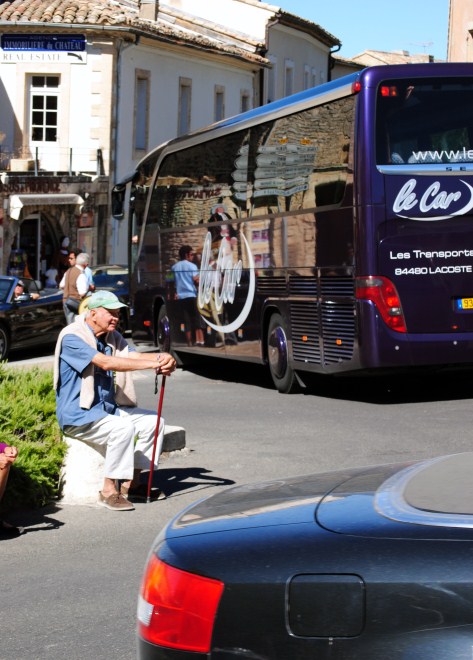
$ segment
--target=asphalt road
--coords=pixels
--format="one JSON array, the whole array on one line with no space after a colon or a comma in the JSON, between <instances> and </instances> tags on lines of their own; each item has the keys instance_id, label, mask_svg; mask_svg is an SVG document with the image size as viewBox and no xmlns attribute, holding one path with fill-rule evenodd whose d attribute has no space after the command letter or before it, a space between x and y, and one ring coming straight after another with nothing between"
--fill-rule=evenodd
<instances>
[{"instance_id":1,"label":"asphalt road","mask_svg":"<svg viewBox=\"0 0 473 660\"><path fill-rule=\"evenodd\" d=\"M118 513L95 507L52 505L37 512L16 512L12 518L27 527L22 537L1 542L1 586L0 611L3 627L0 646L0 660L45 659L51 660L108 659L112 657L129 660L135 657L135 609L141 575L152 541L163 525L183 507L230 485L358 465L403 461L471 450L472 374L337 381L316 378L310 390L294 396L281 395L272 389L265 371L259 367L209 361L198 370L180 370L167 380L163 414L169 424L186 427L186 449L166 457L160 464L158 483L170 495L166 501L138 505L135 511ZM155 409L154 376L139 373L136 379L140 403ZM33 356L32 360L47 364L47 358Z\"/></svg>"}]
</instances>

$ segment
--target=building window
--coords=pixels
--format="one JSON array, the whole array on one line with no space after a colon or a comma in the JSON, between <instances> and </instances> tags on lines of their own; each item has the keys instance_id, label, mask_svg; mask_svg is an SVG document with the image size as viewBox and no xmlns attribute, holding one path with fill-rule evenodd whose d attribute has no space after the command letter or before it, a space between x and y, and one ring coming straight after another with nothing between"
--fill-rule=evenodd
<instances>
[{"instance_id":1,"label":"building window","mask_svg":"<svg viewBox=\"0 0 473 660\"><path fill-rule=\"evenodd\" d=\"M312 68L311 71L311 83L313 87L317 85L317 73L315 68Z\"/></svg>"},{"instance_id":2,"label":"building window","mask_svg":"<svg viewBox=\"0 0 473 660\"><path fill-rule=\"evenodd\" d=\"M191 79L180 77L179 86L179 97L178 120L178 135L184 135L190 131L191 123L191 98L192 84Z\"/></svg>"},{"instance_id":3,"label":"building window","mask_svg":"<svg viewBox=\"0 0 473 660\"><path fill-rule=\"evenodd\" d=\"M250 108L250 94L248 90L241 90L240 95L240 112L245 112L249 110Z\"/></svg>"},{"instance_id":4,"label":"building window","mask_svg":"<svg viewBox=\"0 0 473 660\"><path fill-rule=\"evenodd\" d=\"M311 87L310 80L311 82L310 73L310 68L308 65L304 65L304 83L303 81L304 86L304 90L309 89L310 85Z\"/></svg>"},{"instance_id":5,"label":"building window","mask_svg":"<svg viewBox=\"0 0 473 660\"><path fill-rule=\"evenodd\" d=\"M134 146L135 150L140 150L145 151L148 147L149 106L150 80L150 72L137 70L135 74L135 100L134 117L135 121L134 126Z\"/></svg>"},{"instance_id":6,"label":"building window","mask_svg":"<svg viewBox=\"0 0 473 660\"><path fill-rule=\"evenodd\" d=\"M276 92L276 87L277 65L277 61L275 57L269 55L269 59L271 64L271 68L267 70L267 104L277 99Z\"/></svg>"},{"instance_id":7,"label":"building window","mask_svg":"<svg viewBox=\"0 0 473 660\"><path fill-rule=\"evenodd\" d=\"M58 138L58 121L59 91L60 77L51 75L32 75L30 85L30 122L31 140L34 142L56 142Z\"/></svg>"},{"instance_id":8,"label":"building window","mask_svg":"<svg viewBox=\"0 0 473 660\"><path fill-rule=\"evenodd\" d=\"M218 121L224 118L225 114L225 102L224 87L217 85L215 87L215 99L214 116L214 120Z\"/></svg>"},{"instance_id":9,"label":"building window","mask_svg":"<svg viewBox=\"0 0 473 660\"><path fill-rule=\"evenodd\" d=\"M294 62L290 60L285 60L284 91L285 96L289 96L289 95L293 94L294 90Z\"/></svg>"}]
</instances>

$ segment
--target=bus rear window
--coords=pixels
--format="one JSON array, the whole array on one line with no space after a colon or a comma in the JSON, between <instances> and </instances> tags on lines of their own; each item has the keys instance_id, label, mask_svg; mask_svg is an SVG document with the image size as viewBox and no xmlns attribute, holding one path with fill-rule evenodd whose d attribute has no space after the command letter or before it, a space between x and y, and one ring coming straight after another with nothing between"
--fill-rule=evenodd
<instances>
[{"instance_id":1,"label":"bus rear window","mask_svg":"<svg viewBox=\"0 0 473 660\"><path fill-rule=\"evenodd\" d=\"M419 165L465 163L473 164L473 78L437 78L405 79L386 80L379 85L377 97L376 114L376 159L378 165Z\"/></svg>"}]
</instances>

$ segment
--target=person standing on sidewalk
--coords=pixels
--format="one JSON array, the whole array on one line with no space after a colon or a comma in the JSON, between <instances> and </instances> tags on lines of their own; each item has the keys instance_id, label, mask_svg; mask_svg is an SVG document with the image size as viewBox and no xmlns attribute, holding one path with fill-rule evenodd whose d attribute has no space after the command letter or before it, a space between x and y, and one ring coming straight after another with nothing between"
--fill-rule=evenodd
<instances>
[{"instance_id":1,"label":"person standing on sidewalk","mask_svg":"<svg viewBox=\"0 0 473 660\"><path fill-rule=\"evenodd\" d=\"M56 346L54 364L54 386L56 393L56 411L59 424L64 433L70 437L106 447L103 487L98 496L98 504L116 512L135 509L128 498L146 499L146 486L140 483L140 472L150 467L157 420L156 412L138 408L131 372L138 370L151 370L169 376L176 368L174 357L166 353L137 353L116 330L120 308L126 306L111 291L101 290L90 295L87 313L77 316L75 321L61 331ZM156 449L156 469L164 436L164 421L161 417ZM158 491L153 499L164 499L164 494Z\"/></svg>"},{"instance_id":2,"label":"person standing on sidewalk","mask_svg":"<svg viewBox=\"0 0 473 660\"><path fill-rule=\"evenodd\" d=\"M197 288L199 281L199 271L194 262L194 251L190 245L182 245L179 250L179 255L180 261L173 265L171 269L174 275L177 302L180 309L180 322L184 321L186 341L188 346L196 345L197 346L204 346L204 336L203 331L200 325L200 318L197 307Z\"/></svg>"},{"instance_id":3,"label":"person standing on sidewalk","mask_svg":"<svg viewBox=\"0 0 473 660\"><path fill-rule=\"evenodd\" d=\"M89 262L89 255L86 253L80 253L76 256L74 251L71 251L68 258L70 266L64 275L59 285L63 292L63 307L67 325L74 322L75 316L78 312L80 303L87 293L89 289L89 285L85 273L85 269Z\"/></svg>"}]
</instances>

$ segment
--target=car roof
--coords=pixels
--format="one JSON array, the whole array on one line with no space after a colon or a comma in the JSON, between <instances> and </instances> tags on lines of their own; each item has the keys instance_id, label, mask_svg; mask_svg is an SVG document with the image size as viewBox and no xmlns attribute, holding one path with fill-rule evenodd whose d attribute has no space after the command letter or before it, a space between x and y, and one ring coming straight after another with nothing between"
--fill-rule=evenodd
<instances>
[{"instance_id":1,"label":"car roof","mask_svg":"<svg viewBox=\"0 0 473 660\"><path fill-rule=\"evenodd\" d=\"M91 269L94 271L98 271L98 270L106 272L109 271L113 272L117 271L125 273L128 273L128 266L119 264L98 264Z\"/></svg>"}]
</instances>

